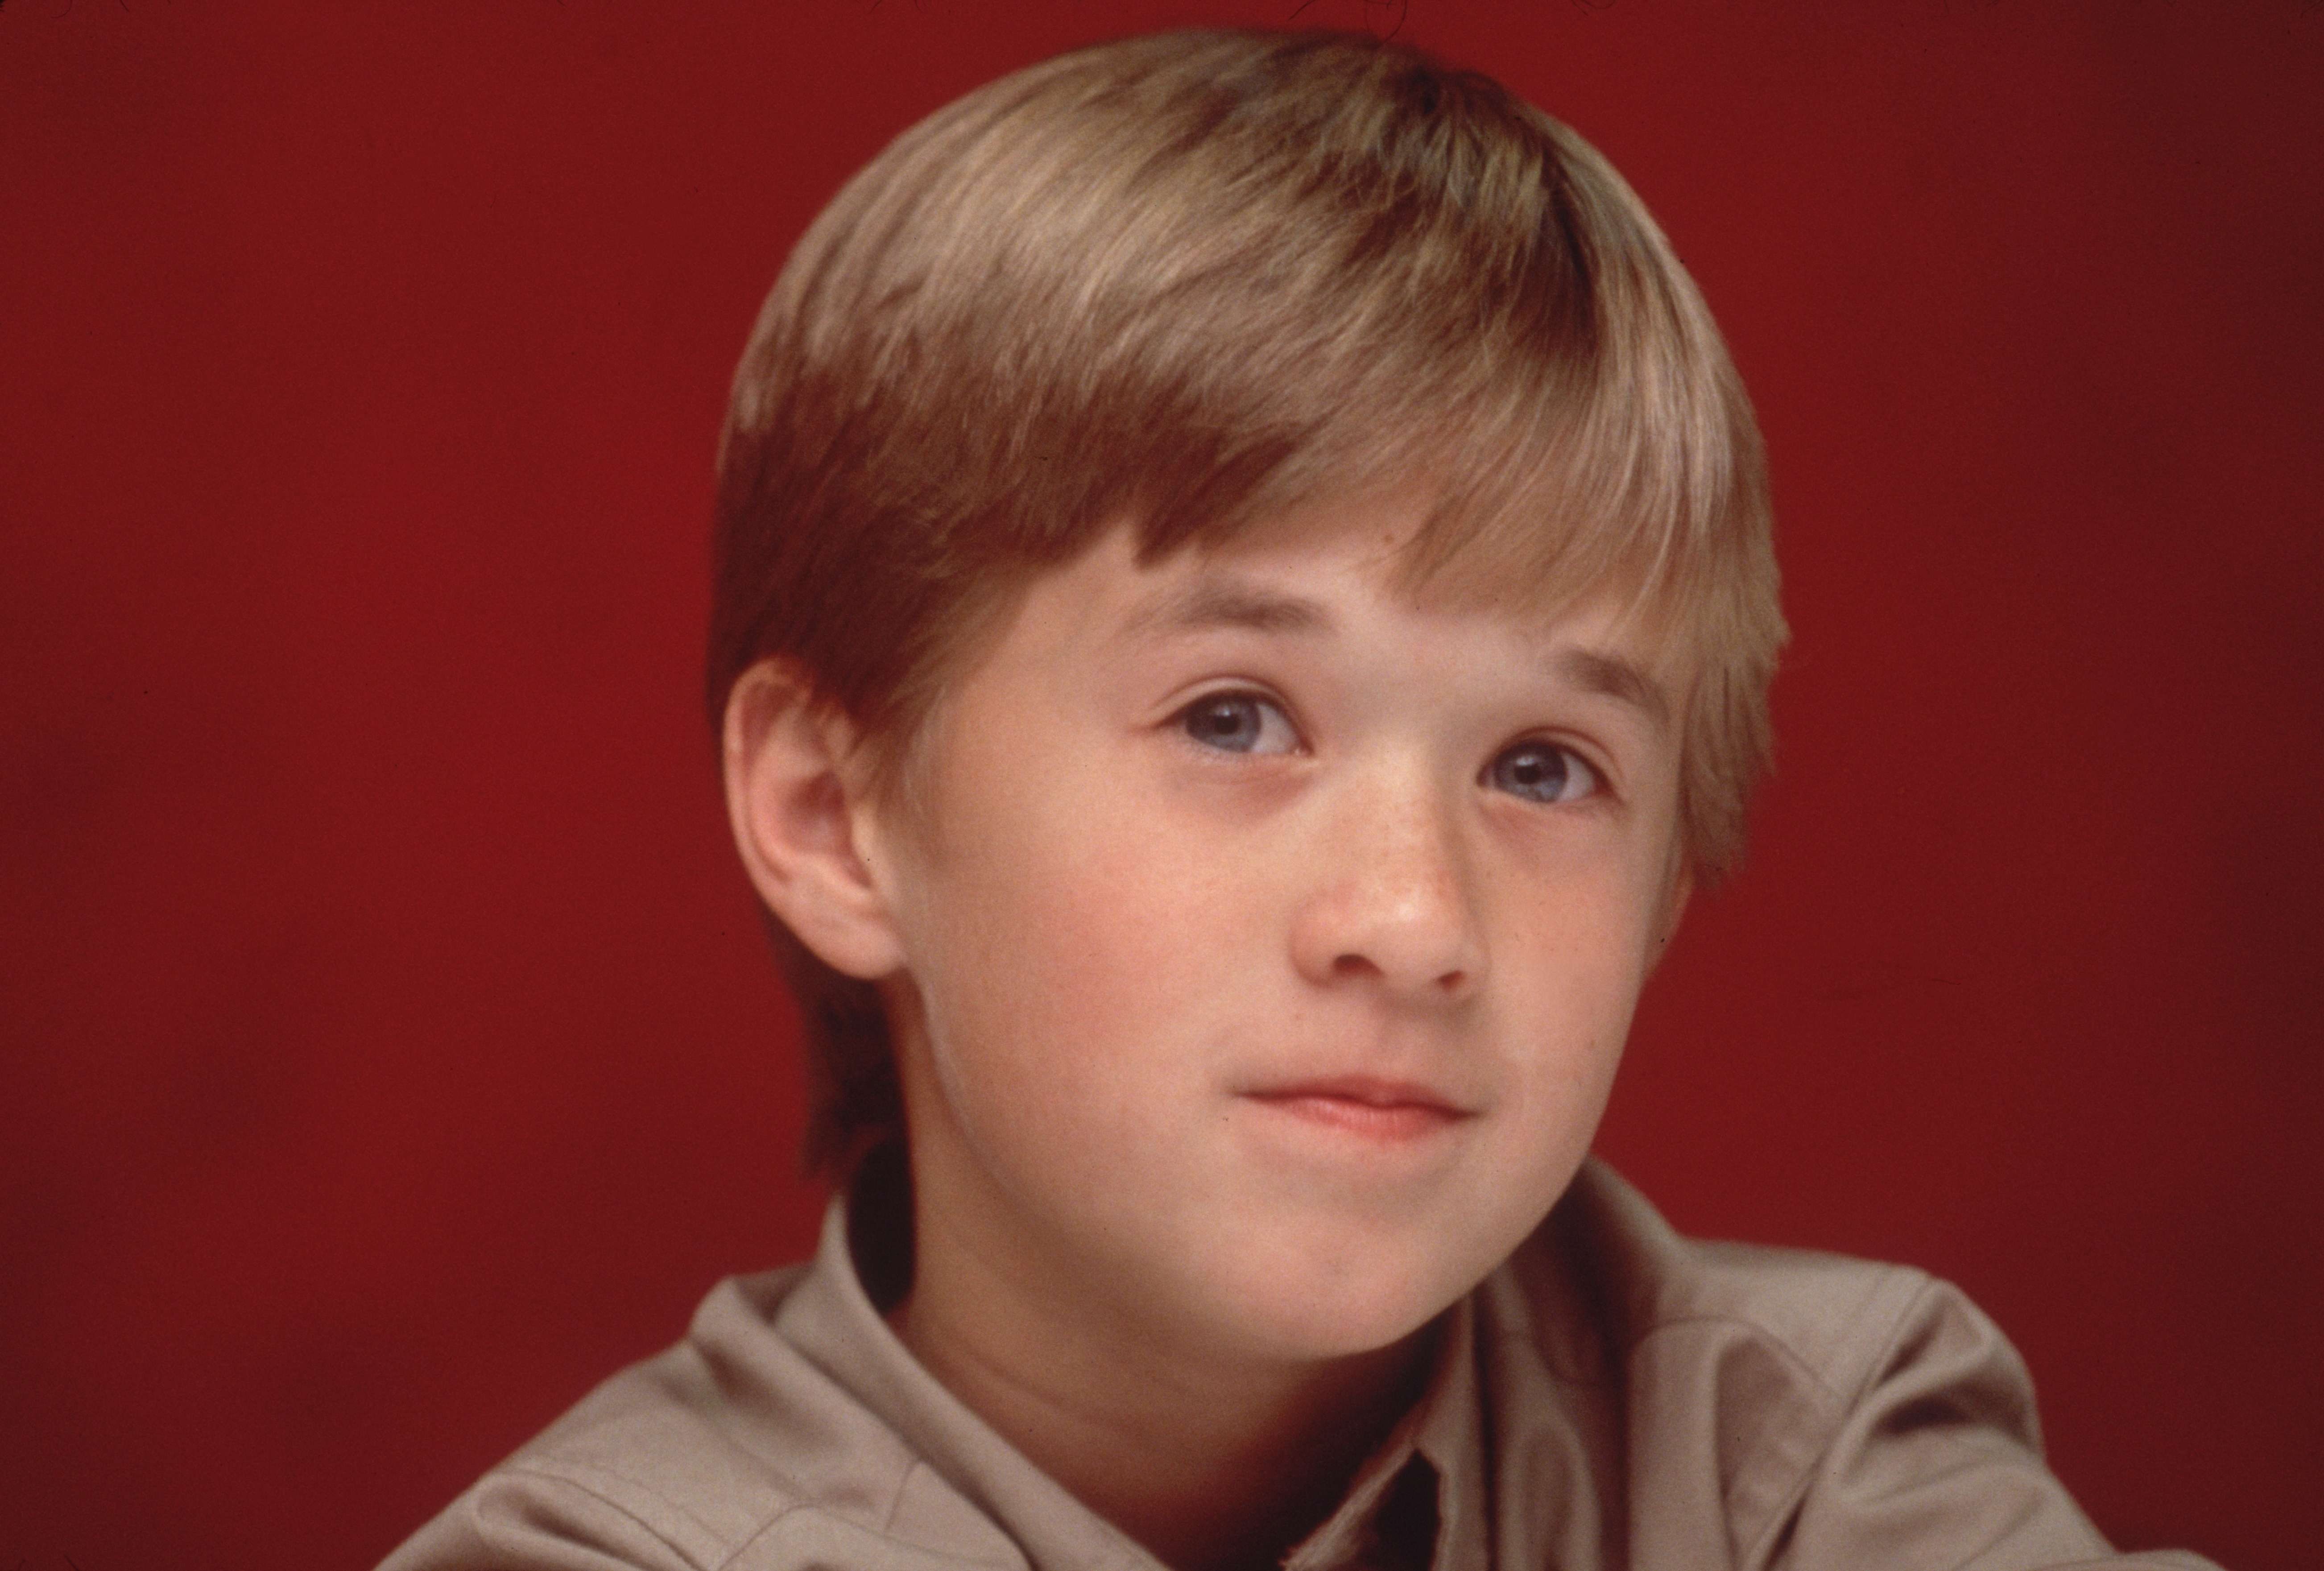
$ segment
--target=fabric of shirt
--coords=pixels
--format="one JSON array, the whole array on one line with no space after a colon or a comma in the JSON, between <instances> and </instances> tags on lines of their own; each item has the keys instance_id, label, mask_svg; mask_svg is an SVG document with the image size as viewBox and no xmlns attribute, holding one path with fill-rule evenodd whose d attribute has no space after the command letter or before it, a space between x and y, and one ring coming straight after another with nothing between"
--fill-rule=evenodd
<instances>
[{"instance_id":1,"label":"fabric of shirt","mask_svg":"<svg viewBox=\"0 0 2324 1571\"><path fill-rule=\"evenodd\" d=\"M1682 1239L1634 1190L1593 1160L1538 1231L1443 1321L1426 1391L1357 1474L1341 1507L1286 1560L1290 1571L1409 1571L1556 1566L1562 1571L2121 1566L2205 1566L2191 1555L2116 1556L2043 1463L2026 1370L2000 1332L1957 1290L1916 1271L1821 1254ZM392 1555L381 1571L804 1571L807 1568L1159 1571L1154 1557L1052 1481L942 1386L895 1336L858 1279L845 1201L835 1199L813 1263L720 1284L677 1347L617 1375L483 1480Z\"/></svg>"}]
</instances>

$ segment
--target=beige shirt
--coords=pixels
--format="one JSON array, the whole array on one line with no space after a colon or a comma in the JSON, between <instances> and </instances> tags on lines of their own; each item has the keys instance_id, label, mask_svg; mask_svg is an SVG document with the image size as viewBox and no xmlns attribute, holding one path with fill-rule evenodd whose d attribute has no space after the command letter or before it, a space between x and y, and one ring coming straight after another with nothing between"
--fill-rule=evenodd
<instances>
[{"instance_id":1,"label":"beige shirt","mask_svg":"<svg viewBox=\"0 0 2324 1571\"><path fill-rule=\"evenodd\" d=\"M1339 1511L1290 1557L1292 1571L1555 1566L1569 1571L1878 1567L2202 1566L2190 1555L2116 1557L2042 1463L2027 1372L2006 1340L1959 1291L1914 1271L1825 1255L1683 1240L1609 1169L1592 1161L1536 1235L1449 1315L1426 1394L1362 1469ZM801 1571L807 1567L1159 1570L1155 1559L1043 1474L941 1386L896 1339L858 1280L844 1203L835 1200L813 1264L722 1283L677 1347L616 1376L474 1487L388 1559L382 1571L484 1568Z\"/></svg>"}]
</instances>

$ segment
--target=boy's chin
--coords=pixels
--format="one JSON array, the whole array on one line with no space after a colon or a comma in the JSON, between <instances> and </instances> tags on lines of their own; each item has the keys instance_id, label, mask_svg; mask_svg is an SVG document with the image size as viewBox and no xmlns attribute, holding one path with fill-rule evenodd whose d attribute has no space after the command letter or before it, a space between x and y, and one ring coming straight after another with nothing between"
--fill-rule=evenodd
<instances>
[{"instance_id":1,"label":"boy's chin","mask_svg":"<svg viewBox=\"0 0 2324 1571\"><path fill-rule=\"evenodd\" d=\"M1443 1187L1408 1208L1384 1208L1342 1215L1340 1228L1323 1227L1304 1235L1312 1245L1293 1280L1281 1281L1272 1296L1288 1323L1318 1349L1350 1354L1388 1346L1429 1324L1490 1277L1545 1221L1572 1181L1587 1151L1536 1150L1480 1165L1489 1178ZM1265 1272L1266 1254L1244 1257Z\"/></svg>"},{"instance_id":2,"label":"boy's chin","mask_svg":"<svg viewBox=\"0 0 2324 1571\"><path fill-rule=\"evenodd\" d=\"M1283 1261L1240 1274L1240 1280L1209 1283L1213 1326L1239 1355L1259 1362L1284 1364L1323 1363L1379 1353L1414 1337L1466 1295L1499 1263L1499 1255L1472 1261L1438 1261L1401 1269L1378 1260L1355 1270L1303 1271Z\"/></svg>"},{"instance_id":3,"label":"boy's chin","mask_svg":"<svg viewBox=\"0 0 2324 1571\"><path fill-rule=\"evenodd\" d=\"M1181 1234L1162 1273L1176 1281L1148 1280L1149 1303L1175 1301L1222 1345L1246 1359L1277 1363L1315 1362L1378 1354L1424 1329L1489 1277L1540 1223L1564 1186L1511 1179L1495 1193L1471 1197L1466 1204L1396 1208L1255 1205L1243 1208L1233 1224L1221 1227L1214 1210L1198 1237Z\"/></svg>"},{"instance_id":4,"label":"boy's chin","mask_svg":"<svg viewBox=\"0 0 2324 1571\"><path fill-rule=\"evenodd\" d=\"M1286 1363L1323 1363L1372 1355L1404 1344L1425 1329L1464 1295L1455 1294L1441 1302L1397 1306L1393 1311L1337 1317L1327 1323L1307 1322L1283 1325L1272 1348L1276 1360Z\"/></svg>"}]
</instances>

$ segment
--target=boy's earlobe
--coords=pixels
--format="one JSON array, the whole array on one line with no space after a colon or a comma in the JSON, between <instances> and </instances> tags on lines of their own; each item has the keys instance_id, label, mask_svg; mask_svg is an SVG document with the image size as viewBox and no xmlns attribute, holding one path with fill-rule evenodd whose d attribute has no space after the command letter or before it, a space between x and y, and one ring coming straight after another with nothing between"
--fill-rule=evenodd
<instances>
[{"instance_id":1,"label":"boy's earlobe","mask_svg":"<svg viewBox=\"0 0 2324 1571\"><path fill-rule=\"evenodd\" d=\"M728 695L723 735L723 769L730 820L745 869L762 900L812 952L842 974L871 981L900 969L903 956L889 904L857 845L858 814L865 806L853 726L844 716L816 704L807 676L790 662L768 659L745 670Z\"/></svg>"},{"instance_id":2,"label":"boy's earlobe","mask_svg":"<svg viewBox=\"0 0 2324 1571\"><path fill-rule=\"evenodd\" d=\"M1677 931L1694 887L1693 872L1691 864L1682 861L1671 877L1654 947L1648 957L1647 975L1651 975L1665 956Z\"/></svg>"}]
</instances>

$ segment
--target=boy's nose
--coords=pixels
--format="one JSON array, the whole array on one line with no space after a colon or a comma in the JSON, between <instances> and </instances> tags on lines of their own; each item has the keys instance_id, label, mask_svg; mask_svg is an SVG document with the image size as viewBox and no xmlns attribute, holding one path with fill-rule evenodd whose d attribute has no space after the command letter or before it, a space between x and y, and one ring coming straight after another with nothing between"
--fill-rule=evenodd
<instances>
[{"instance_id":1,"label":"boy's nose","mask_svg":"<svg viewBox=\"0 0 2324 1571\"><path fill-rule=\"evenodd\" d=\"M1417 790L1383 790L1348 807L1331 826L1317 872L1293 928L1293 962L1308 980L1322 985L1370 980L1389 993L1420 1001L1456 1001L1472 993L1482 979L1485 957L1465 856L1446 808Z\"/></svg>"}]
</instances>

